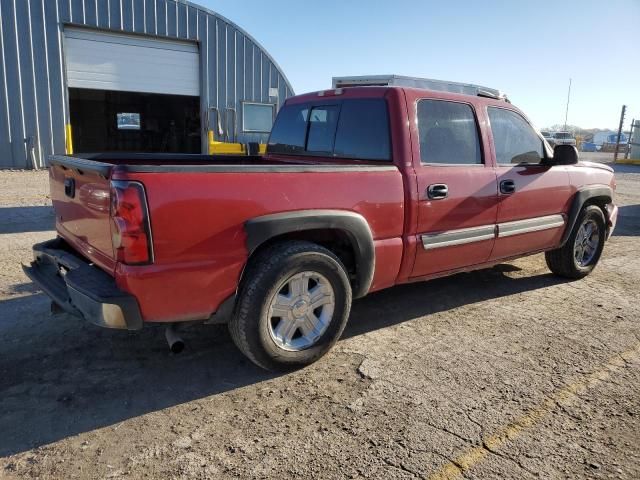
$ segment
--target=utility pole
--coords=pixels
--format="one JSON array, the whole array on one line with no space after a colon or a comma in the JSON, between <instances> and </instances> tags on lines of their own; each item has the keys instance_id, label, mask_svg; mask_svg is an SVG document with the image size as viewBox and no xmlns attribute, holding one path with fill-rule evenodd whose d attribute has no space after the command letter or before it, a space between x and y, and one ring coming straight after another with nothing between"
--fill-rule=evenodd
<instances>
[{"instance_id":1,"label":"utility pole","mask_svg":"<svg viewBox=\"0 0 640 480\"><path fill-rule=\"evenodd\" d=\"M629 134L627 141L627 145L624 157L625 160L629 158L631 147L631 141L634 127L635 123L635 119L632 119L631 126Z\"/></svg>"},{"instance_id":2,"label":"utility pole","mask_svg":"<svg viewBox=\"0 0 640 480\"><path fill-rule=\"evenodd\" d=\"M623 105L622 108L620 119L619 128L617 137L615 150L613 162L616 164L619 151L620 140L622 132L624 120L626 112L626 105Z\"/></svg>"},{"instance_id":3,"label":"utility pole","mask_svg":"<svg viewBox=\"0 0 640 480\"><path fill-rule=\"evenodd\" d=\"M565 116L564 129L566 132L567 128L568 114L569 109L570 97L572 80L570 77L569 82L566 109Z\"/></svg>"}]
</instances>

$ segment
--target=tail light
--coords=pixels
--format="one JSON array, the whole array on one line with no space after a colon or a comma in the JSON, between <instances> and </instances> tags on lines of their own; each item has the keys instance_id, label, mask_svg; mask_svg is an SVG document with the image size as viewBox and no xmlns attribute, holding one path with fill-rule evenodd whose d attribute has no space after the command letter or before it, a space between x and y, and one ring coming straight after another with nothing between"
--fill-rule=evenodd
<instances>
[{"instance_id":1,"label":"tail light","mask_svg":"<svg viewBox=\"0 0 640 480\"><path fill-rule=\"evenodd\" d=\"M123 181L111 181L111 203L112 241L117 261L129 265L136 265L149 264L153 262L153 250L149 218L145 192L143 185L137 182Z\"/></svg>"}]
</instances>

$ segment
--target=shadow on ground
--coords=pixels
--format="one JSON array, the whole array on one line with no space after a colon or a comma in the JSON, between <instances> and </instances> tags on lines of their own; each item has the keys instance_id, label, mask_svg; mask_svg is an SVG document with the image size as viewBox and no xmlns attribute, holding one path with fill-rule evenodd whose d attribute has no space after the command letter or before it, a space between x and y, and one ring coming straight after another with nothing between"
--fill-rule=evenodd
<instances>
[{"instance_id":1,"label":"shadow on ground","mask_svg":"<svg viewBox=\"0 0 640 480\"><path fill-rule=\"evenodd\" d=\"M0 217L2 221L0 224L0 234L7 234L48 231L55 229L55 216L52 206L18 206L16 207L4 207L0 208Z\"/></svg>"},{"instance_id":2,"label":"shadow on ground","mask_svg":"<svg viewBox=\"0 0 640 480\"><path fill-rule=\"evenodd\" d=\"M616 173L633 173L640 174L640 166L638 165L624 164L618 164L608 163L608 165L612 167Z\"/></svg>"},{"instance_id":3,"label":"shadow on ground","mask_svg":"<svg viewBox=\"0 0 640 480\"><path fill-rule=\"evenodd\" d=\"M619 212L618 223L613 234L615 236L640 236L640 205L627 205L619 207Z\"/></svg>"},{"instance_id":4,"label":"shadow on ground","mask_svg":"<svg viewBox=\"0 0 640 480\"><path fill-rule=\"evenodd\" d=\"M189 348L177 357L168 353L162 328L149 327L138 333L102 330L67 316L50 317L48 298L40 294L0 302L0 433L0 456L7 456L154 411L265 381L276 376L261 370L246 360L232 344L225 327L192 327L183 334ZM401 286L375 294L355 303L345 337L351 337L413 319L439 312L486 300L552 286L561 280L548 274L532 276L507 276L515 267L500 264L492 269L459 275L430 282Z\"/></svg>"}]
</instances>

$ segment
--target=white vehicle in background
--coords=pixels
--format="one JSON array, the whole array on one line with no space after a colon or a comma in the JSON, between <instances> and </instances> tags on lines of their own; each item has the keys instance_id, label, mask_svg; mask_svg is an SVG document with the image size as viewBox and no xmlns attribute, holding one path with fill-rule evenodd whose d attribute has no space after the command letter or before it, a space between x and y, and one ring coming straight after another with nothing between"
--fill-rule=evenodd
<instances>
[{"instance_id":1,"label":"white vehicle in background","mask_svg":"<svg viewBox=\"0 0 640 480\"><path fill-rule=\"evenodd\" d=\"M553 147L554 145L552 132L546 131L542 131L540 132L544 138L549 144L549 145Z\"/></svg>"},{"instance_id":2,"label":"white vehicle in background","mask_svg":"<svg viewBox=\"0 0 640 480\"><path fill-rule=\"evenodd\" d=\"M558 132L553 132L553 146L562 145L569 145L576 146L576 141L573 135L569 132L563 131Z\"/></svg>"}]
</instances>

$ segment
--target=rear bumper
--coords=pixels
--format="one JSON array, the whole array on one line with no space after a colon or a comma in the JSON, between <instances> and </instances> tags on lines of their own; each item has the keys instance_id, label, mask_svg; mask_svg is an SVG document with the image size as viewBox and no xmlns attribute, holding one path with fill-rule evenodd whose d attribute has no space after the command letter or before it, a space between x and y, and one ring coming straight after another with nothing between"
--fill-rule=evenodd
<instances>
[{"instance_id":1,"label":"rear bumper","mask_svg":"<svg viewBox=\"0 0 640 480\"><path fill-rule=\"evenodd\" d=\"M29 278L51 298L53 302L66 312L102 327L118 329L137 330L142 328L143 322L138 303L135 297L117 288L113 278L84 259L73 254L62 239L58 238L33 246L34 260L29 266L23 265L23 270Z\"/></svg>"}]
</instances>

